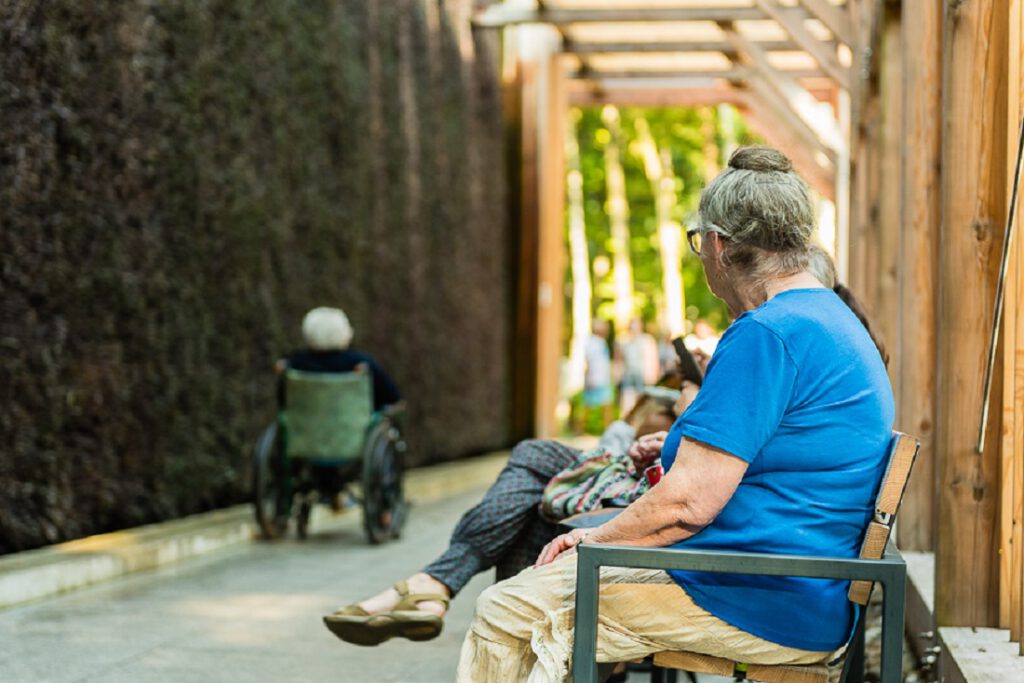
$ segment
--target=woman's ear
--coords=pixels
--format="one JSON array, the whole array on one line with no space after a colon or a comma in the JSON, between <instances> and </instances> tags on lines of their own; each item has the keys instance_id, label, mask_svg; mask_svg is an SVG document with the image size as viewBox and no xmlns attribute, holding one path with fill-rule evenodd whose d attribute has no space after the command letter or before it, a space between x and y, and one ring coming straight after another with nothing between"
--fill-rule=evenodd
<instances>
[{"instance_id":1,"label":"woman's ear","mask_svg":"<svg viewBox=\"0 0 1024 683\"><path fill-rule=\"evenodd\" d=\"M709 241L709 246L712 246L714 259L717 266L721 268L725 268L732 265L725 247L725 240L717 233L708 233L714 235L713 239Z\"/></svg>"}]
</instances>

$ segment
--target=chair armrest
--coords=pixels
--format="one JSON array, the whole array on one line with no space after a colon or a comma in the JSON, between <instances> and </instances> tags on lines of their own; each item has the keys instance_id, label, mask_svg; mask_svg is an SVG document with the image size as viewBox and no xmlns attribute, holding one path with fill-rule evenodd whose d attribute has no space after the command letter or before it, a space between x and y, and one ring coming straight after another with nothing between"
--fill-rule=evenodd
<instances>
[{"instance_id":1,"label":"chair armrest","mask_svg":"<svg viewBox=\"0 0 1024 683\"><path fill-rule=\"evenodd\" d=\"M893 641L902 637L906 565L894 543L890 539L882 559L840 558L706 550L580 544L577 549L577 580L575 606L574 650L572 666L574 682L597 681L596 654L599 578L600 567L607 566L745 574L879 581L885 589L882 657L884 666L899 666L894 660L901 656L899 644ZM889 599L890 588L896 598Z\"/></svg>"},{"instance_id":2,"label":"chair armrest","mask_svg":"<svg viewBox=\"0 0 1024 683\"><path fill-rule=\"evenodd\" d=\"M578 548L578 566L588 565L593 567L610 566L668 570L682 570L742 574L790 576L855 580L884 581L895 572L905 571L905 563L894 544L890 540L883 558L877 560L726 551L667 548L647 548L624 546L581 544Z\"/></svg>"}]
</instances>

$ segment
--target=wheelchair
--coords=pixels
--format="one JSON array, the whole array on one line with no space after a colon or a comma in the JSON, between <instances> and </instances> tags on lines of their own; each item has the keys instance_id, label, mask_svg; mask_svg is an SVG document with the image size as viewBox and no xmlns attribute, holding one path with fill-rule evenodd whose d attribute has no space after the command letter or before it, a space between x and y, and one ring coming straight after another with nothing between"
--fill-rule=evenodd
<instances>
[{"instance_id":1,"label":"wheelchair","mask_svg":"<svg viewBox=\"0 0 1024 683\"><path fill-rule=\"evenodd\" d=\"M399 537L407 512L403 488L403 454L406 449L401 433L401 408L391 407L383 411L373 411L371 374L362 367L348 373L314 373L288 369L283 375L284 391L276 420L265 428L256 443L253 453L253 500L256 520L264 539L276 539L285 536L292 519L299 539L307 538L312 507L325 501L338 510L346 494L350 494L362 504L364 530L370 543L377 544Z\"/></svg>"}]
</instances>

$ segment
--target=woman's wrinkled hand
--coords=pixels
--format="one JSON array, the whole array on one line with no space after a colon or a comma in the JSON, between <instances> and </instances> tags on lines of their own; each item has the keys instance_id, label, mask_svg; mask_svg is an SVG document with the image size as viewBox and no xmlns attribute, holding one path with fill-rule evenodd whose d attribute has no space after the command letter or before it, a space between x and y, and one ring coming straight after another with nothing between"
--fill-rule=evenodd
<instances>
[{"instance_id":1,"label":"woman's wrinkled hand","mask_svg":"<svg viewBox=\"0 0 1024 683\"><path fill-rule=\"evenodd\" d=\"M657 459L660 455L666 439L668 435L668 431L661 431L642 436L633 443L628 453L635 467L640 471Z\"/></svg>"},{"instance_id":2,"label":"woman's wrinkled hand","mask_svg":"<svg viewBox=\"0 0 1024 683\"><path fill-rule=\"evenodd\" d=\"M567 533L559 535L544 547L541 551L533 567L539 567L548 564L552 562L564 553L575 551L575 548L593 529L574 529Z\"/></svg>"}]
</instances>

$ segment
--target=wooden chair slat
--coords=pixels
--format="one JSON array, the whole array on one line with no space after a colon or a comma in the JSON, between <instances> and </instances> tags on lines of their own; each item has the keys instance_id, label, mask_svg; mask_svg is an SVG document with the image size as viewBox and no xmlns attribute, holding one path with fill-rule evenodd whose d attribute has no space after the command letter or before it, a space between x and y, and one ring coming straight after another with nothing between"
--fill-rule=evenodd
<instances>
[{"instance_id":1,"label":"wooden chair slat","mask_svg":"<svg viewBox=\"0 0 1024 683\"><path fill-rule=\"evenodd\" d=\"M876 519L870 522L859 555L863 559L881 559L887 543L919 448L919 441L896 431L889 453L885 474L876 499ZM848 598L856 604L867 605L873 588L873 583L866 581L853 581L848 592Z\"/></svg>"},{"instance_id":2,"label":"wooden chair slat","mask_svg":"<svg viewBox=\"0 0 1024 683\"><path fill-rule=\"evenodd\" d=\"M692 652L676 651L667 651L654 654L653 659L656 666L726 677L733 677L734 663L726 659Z\"/></svg>"},{"instance_id":3,"label":"wooden chair slat","mask_svg":"<svg viewBox=\"0 0 1024 683\"><path fill-rule=\"evenodd\" d=\"M898 511L918 449L917 440L897 432L896 441L885 476L876 501L876 510L889 515L895 515Z\"/></svg>"},{"instance_id":4,"label":"wooden chair slat","mask_svg":"<svg viewBox=\"0 0 1024 683\"><path fill-rule=\"evenodd\" d=\"M860 554L861 559L878 559L882 557L891 532L891 527L872 521L869 525ZM847 594L850 601L862 605L867 605L873 588L873 582L867 581L853 581Z\"/></svg>"},{"instance_id":5,"label":"wooden chair slat","mask_svg":"<svg viewBox=\"0 0 1024 683\"><path fill-rule=\"evenodd\" d=\"M826 665L761 665L751 664L746 666L746 679L766 683L827 683L829 674ZM652 657L656 666L731 678L734 674L736 664L728 659L692 652L659 652Z\"/></svg>"}]
</instances>

